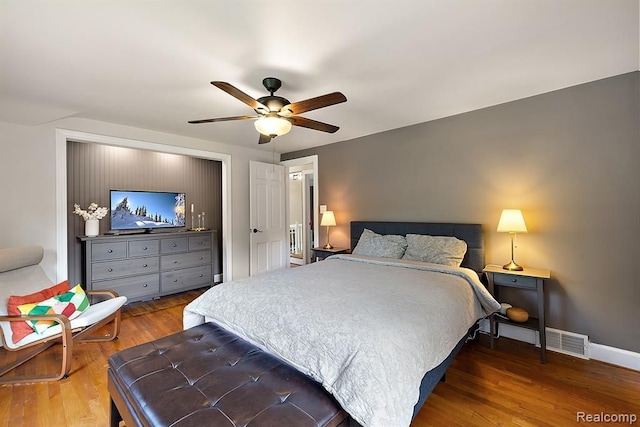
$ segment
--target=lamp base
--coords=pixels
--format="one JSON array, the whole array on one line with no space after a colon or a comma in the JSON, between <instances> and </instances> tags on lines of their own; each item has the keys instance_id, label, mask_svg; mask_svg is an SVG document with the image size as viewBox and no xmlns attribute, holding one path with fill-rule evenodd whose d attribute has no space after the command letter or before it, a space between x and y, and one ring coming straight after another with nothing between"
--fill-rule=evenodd
<instances>
[{"instance_id":1,"label":"lamp base","mask_svg":"<svg viewBox=\"0 0 640 427\"><path fill-rule=\"evenodd\" d=\"M511 271L522 271L523 269L523 267L517 264L512 260L510 263L504 265L503 268L503 269Z\"/></svg>"},{"instance_id":2,"label":"lamp base","mask_svg":"<svg viewBox=\"0 0 640 427\"><path fill-rule=\"evenodd\" d=\"M325 249L332 249L335 247L329 243L328 243L322 248Z\"/></svg>"}]
</instances>

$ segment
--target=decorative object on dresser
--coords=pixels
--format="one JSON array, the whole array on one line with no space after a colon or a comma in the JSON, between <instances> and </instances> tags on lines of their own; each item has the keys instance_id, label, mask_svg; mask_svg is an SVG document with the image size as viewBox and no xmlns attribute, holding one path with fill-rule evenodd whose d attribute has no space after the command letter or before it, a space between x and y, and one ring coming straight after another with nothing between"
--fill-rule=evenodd
<instances>
[{"instance_id":1,"label":"decorative object on dresser","mask_svg":"<svg viewBox=\"0 0 640 427\"><path fill-rule=\"evenodd\" d=\"M106 216L108 212L108 208L104 207L99 207L97 203L92 202L86 210L81 209L78 204L74 204L74 209L73 213L78 215L82 217L85 221L85 235L89 237L96 237L99 233L99 220Z\"/></svg>"},{"instance_id":2,"label":"decorative object on dresser","mask_svg":"<svg viewBox=\"0 0 640 427\"><path fill-rule=\"evenodd\" d=\"M327 242L325 246L322 248L327 249L332 249L333 247L330 243L329 237L330 227L332 226L336 226L336 222L335 217L333 211L325 211L322 215L321 224L319 225L328 227L327 228Z\"/></svg>"},{"instance_id":3,"label":"decorative object on dresser","mask_svg":"<svg viewBox=\"0 0 640 427\"><path fill-rule=\"evenodd\" d=\"M508 232L511 237L511 262L504 265L502 269L513 271L521 271L524 269L514 261L514 242L516 233L527 233L527 230L521 210L513 209L504 209L501 214L497 229L498 232Z\"/></svg>"},{"instance_id":4,"label":"decorative object on dresser","mask_svg":"<svg viewBox=\"0 0 640 427\"><path fill-rule=\"evenodd\" d=\"M499 301L498 287L508 287L536 291L538 310L538 318L532 317L524 310L520 308L514 308L509 304L501 304L507 317L494 314L490 315L491 348L494 349L494 341L497 336L499 323L504 323L526 328L539 332L541 362L546 363L546 328L544 298L544 281L550 278L550 270L544 269L524 268L520 271L509 271L498 265L487 265L483 271L487 278L489 292Z\"/></svg>"},{"instance_id":5,"label":"decorative object on dresser","mask_svg":"<svg viewBox=\"0 0 640 427\"><path fill-rule=\"evenodd\" d=\"M144 300L213 284L213 261L217 255L216 231L158 233L93 237L78 237L82 244L83 270L83 283L88 290L96 288L108 288L126 296L131 301Z\"/></svg>"}]
</instances>

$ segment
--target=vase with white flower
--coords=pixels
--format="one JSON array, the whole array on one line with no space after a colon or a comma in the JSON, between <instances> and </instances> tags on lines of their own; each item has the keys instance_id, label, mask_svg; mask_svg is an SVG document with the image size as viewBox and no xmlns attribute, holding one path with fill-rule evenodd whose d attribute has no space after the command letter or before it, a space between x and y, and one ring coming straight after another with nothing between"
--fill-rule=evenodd
<instances>
[{"instance_id":1,"label":"vase with white flower","mask_svg":"<svg viewBox=\"0 0 640 427\"><path fill-rule=\"evenodd\" d=\"M81 209L78 204L74 204L74 209L73 213L78 215L82 217L85 221L85 235L88 237L93 237L98 236L99 232L99 220L106 216L108 212L108 208L104 207L99 207L97 203L92 202L86 210Z\"/></svg>"}]
</instances>

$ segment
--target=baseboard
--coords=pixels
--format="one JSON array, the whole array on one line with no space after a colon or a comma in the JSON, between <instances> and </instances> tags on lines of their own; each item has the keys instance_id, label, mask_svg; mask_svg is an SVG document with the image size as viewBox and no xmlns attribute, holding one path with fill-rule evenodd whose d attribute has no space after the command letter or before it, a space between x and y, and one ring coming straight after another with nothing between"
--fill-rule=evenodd
<instances>
[{"instance_id":1,"label":"baseboard","mask_svg":"<svg viewBox=\"0 0 640 427\"><path fill-rule=\"evenodd\" d=\"M223 280L223 275L221 274L214 274L214 283L221 283Z\"/></svg>"},{"instance_id":2,"label":"baseboard","mask_svg":"<svg viewBox=\"0 0 640 427\"><path fill-rule=\"evenodd\" d=\"M590 342L589 344L590 350L590 358L593 359L623 367L638 371L640 371L640 353L638 353L626 350Z\"/></svg>"},{"instance_id":3,"label":"baseboard","mask_svg":"<svg viewBox=\"0 0 640 427\"><path fill-rule=\"evenodd\" d=\"M588 351L589 359L593 359L630 369L640 371L640 353L630 351L595 343L589 341L589 347ZM538 332L529 329L507 324L500 324L499 331L500 336L535 345L535 346L540 347ZM489 321L484 318L480 323L480 331L488 334L490 332Z\"/></svg>"}]
</instances>

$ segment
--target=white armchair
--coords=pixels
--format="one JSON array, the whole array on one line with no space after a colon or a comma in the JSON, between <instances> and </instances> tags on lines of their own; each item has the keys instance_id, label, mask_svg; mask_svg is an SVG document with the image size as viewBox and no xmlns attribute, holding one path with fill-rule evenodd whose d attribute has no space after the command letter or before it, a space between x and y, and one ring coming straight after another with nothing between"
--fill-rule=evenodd
<instances>
[{"instance_id":1,"label":"white armchair","mask_svg":"<svg viewBox=\"0 0 640 427\"><path fill-rule=\"evenodd\" d=\"M86 291L87 295L100 295L101 301L91 305L77 317L71 320L63 315L56 314L38 315L25 315L17 316L8 314L7 303L10 296L31 294L53 286L39 264L43 257L43 248L39 246L0 249L0 337L4 348L9 351L17 351L16 360L5 366L0 366L0 383L21 383L47 381L55 381L66 377L70 370L74 342L107 341L117 338L120 326L120 309L128 299L111 291ZM6 376L4 375L57 343L62 343L62 359L60 371L55 373L24 376ZM24 322L31 319L36 320L55 320L58 324L47 329L42 333L33 332L14 343L11 322ZM106 335L91 335L99 329L112 322L112 327Z\"/></svg>"}]
</instances>

